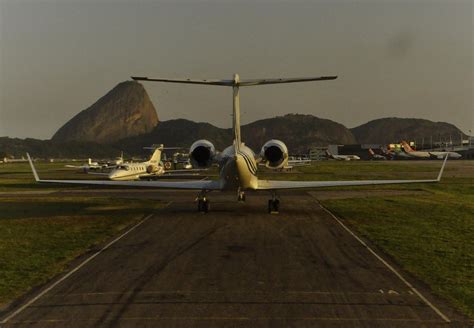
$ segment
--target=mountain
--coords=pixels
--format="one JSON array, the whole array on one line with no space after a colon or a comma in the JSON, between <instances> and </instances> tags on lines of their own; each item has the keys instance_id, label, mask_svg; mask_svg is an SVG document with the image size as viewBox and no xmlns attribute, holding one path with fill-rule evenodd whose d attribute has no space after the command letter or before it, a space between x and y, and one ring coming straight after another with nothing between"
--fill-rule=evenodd
<instances>
[{"instance_id":1,"label":"mountain","mask_svg":"<svg viewBox=\"0 0 474 328\"><path fill-rule=\"evenodd\" d=\"M313 146L326 146L330 144L356 144L356 137L360 143L384 143L399 142L401 138L411 140L424 136L426 144L432 134L434 142L438 140L440 135L445 137L451 135L453 139L460 136L461 131L452 124L416 119L387 118L372 121L350 130L338 123L310 115L288 114L288 115L261 120L241 126L243 141L257 153L267 140L278 138L287 144L290 154L305 153ZM161 143L167 146L177 146L187 149L195 141L201 139L209 139L215 146L220 151L232 143L232 128L223 129L204 122L195 122L183 119L176 119L161 122L149 132L119 140L106 144L84 141L71 141L63 142L51 140L0 138L0 153L22 157L27 150L36 157L47 158L83 158L92 157L97 158L116 157L123 150L127 156L145 155L149 153L143 147Z\"/></svg>"},{"instance_id":2,"label":"mountain","mask_svg":"<svg viewBox=\"0 0 474 328\"><path fill-rule=\"evenodd\" d=\"M355 139L351 132L341 124L325 119L321 119L311 115L290 114L283 116L261 120L241 126L242 140L257 153L265 142L274 138L282 140L288 146L290 153L306 153L311 146L324 146L330 144L355 144ZM120 143L125 151L132 152L154 143L188 148L195 140L204 139L210 140L219 151L232 144L232 128L224 129L216 127L208 123L198 123L183 119L178 119L159 123L155 129L150 133L122 140Z\"/></svg>"},{"instance_id":3,"label":"mountain","mask_svg":"<svg viewBox=\"0 0 474 328\"><path fill-rule=\"evenodd\" d=\"M242 138L250 147L256 151L260 149L267 140L274 139L278 139L284 141L291 153L307 153L310 148L316 146L326 146L329 144L355 144L356 140L350 131L343 125L327 119L322 119L311 115L293 114L286 114L288 115L261 120L242 126Z\"/></svg>"},{"instance_id":4,"label":"mountain","mask_svg":"<svg viewBox=\"0 0 474 328\"><path fill-rule=\"evenodd\" d=\"M467 136L453 124L442 122L435 122L424 119L404 118L393 118L383 118L374 120L354 128L350 129L353 134L359 143L379 143L384 144L393 143L397 143L403 140L420 140L424 138L426 144L433 138L433 142L438 141L442 138L445 139L459 140L462 134L465 139Z\"/></svg>"},{"instance_id":5,"label":"mountain","mask_svg":"<svg viewBox=\"0 0 474 328\"><path fill-rule=\"evenodd\" d=\"M116 86L104 96L88 108L80 112L59 129L52 137L52 141L58 142L77 141L85 142L85 141L103 144L109 144L121 139L146 133L152 131L158 123L158 117L155 109L145 89L140 83L133 81L125 81Z\"/></svg>"},{"instance_id":6,"label":"mountain","mask_svg":"<svg viewBox=\"0 0 474 328\"><path fill-rule=\"evenodd\" d=\"M144 147L154 144L164 144L165 146L172 146L188 148L195 141L201 139L208 139L215 145L216 149L221 150L232 143L232 136L231 129L224 129L216 127L208 123L190 121L185 119L176 119L161 122L149 133L138 136L125 139L118 143L127 152L131 153L136 152Z\"/></svg>"}]
</instances>

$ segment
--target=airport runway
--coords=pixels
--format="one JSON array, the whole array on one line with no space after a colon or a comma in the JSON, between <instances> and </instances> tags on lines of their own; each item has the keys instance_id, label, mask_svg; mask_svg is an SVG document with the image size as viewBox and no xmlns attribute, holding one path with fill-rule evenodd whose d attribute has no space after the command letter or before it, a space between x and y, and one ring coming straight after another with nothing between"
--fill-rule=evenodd
<instances>
[{"instance_id":1,"label":"airport runway","mask_svg":"<svg viewBox=\"0 0 474 328\"><path fill-rule=\"evenodd\" d=\"M395 267L396 273L401 272L402 279L393 272L321 207L314 198L305 192L292 193L282 199L282 212L278 215L266 214L267 194L249 194L245 205L234 202L235 195L210 194L211 212L207 214L197 214L192 193L161 192L147 195L172 201L168 207L153 214L145 221L49 290L50 285L42 289L48 291L8 321L4 327L214 327L218 326L247 327L262 326L269 327L306 326L329 327L426 327L445 326L446 320L461 320L460 316L443 302L436 299L421 285L408 275ZM404 282L403 278L413 285L427 300L422 299ZM76 262L72 269L91 256L93 251Z\"/></svg>"}]
</instances>

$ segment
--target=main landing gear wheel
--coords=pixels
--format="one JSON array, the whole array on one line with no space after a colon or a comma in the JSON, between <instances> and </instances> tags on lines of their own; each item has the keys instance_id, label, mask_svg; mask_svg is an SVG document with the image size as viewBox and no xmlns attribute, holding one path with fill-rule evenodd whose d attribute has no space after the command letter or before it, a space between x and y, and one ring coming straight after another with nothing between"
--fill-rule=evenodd
<instances>
[{"instance_id":1,"label":"main landing gear wheel","mask_svg":"<svg viewBox=\"0 0 474 328\"><path fill-rule=\"evenodd\" d=\"M272 200L271 198L268 202L268 213L273 214L278 214L279 212L279 208L280 202L275 192L273 192L272 195Z\"/></svg>"},{"instance_id":2,"label":"main landing gear wheel","mask_svg":"<svg viewBox=\"0 0 474 328\"><path fill-rule=\"evenodd\" d=\"M245 202L246 198L246 196L244 192L239 192L238 195L238 199L236 199L240 202Z\"/></svg>"},{"instance_id":3,"label":"main landing gear wheel","mask_svg":"<svg viewBox=\"0 0 474 328\"><path fill-rule=\"evenodd\" d=\"M210 204L208 199L199 199L198 202L198 211L203 213L207 213L208 212L210 208Z\"/></svg>"},{"instance_id":4,"label":"main landing gear wheel","mask_svg":"<svg viewBox=\"0 0 474 328\"><path fill-rule=\"evenodd\" d=\"M206 213L209 211L210 207L209 198L208 200L204 193L200 193L197 198L198 204L198 211L202 213Z\"/></svg>"},{"instance_id":5,"label":"main landing gear wheel","mask_svg":"<svg viewBox=\"0 0 474 328\"><path fill-rule=\"evenodd\" d=\"M268 212L272 214L276 214L279 213L279 200L277 199L273 200L271 199L269 200L268 201Z\"/></svg>"}]
</instances>

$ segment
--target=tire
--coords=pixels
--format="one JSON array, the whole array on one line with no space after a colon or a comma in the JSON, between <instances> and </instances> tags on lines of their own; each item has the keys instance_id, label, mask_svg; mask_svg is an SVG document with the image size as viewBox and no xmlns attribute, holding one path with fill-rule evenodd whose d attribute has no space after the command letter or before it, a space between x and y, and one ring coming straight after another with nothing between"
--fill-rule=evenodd
<instances>
[{"instance_id":1,"label":"tire","mask_svg":"<svg viewBox=\"0 0 474 328\"><path fill-rule=\"evenodd\" d=\"M274 201L273 207L275 212L279 212L279 201L278 199Z\"/></svg>"},{"instance_id":2,"label":"tire","mask_svg":"<svg viewBox=\"0 0 474 328\"><path fill-rule=\"evenodd\" d=\"M203 201L199 199L198 202L198 212L203 212Z\"/></svg>"},{"instance_id":3,"label":"tire","mask_svg":"<svg viewBox=\"0 0 474 328\"><path fill-rule=\"evenodd\" d=\"M268 202L268 213L271 213L273 208L273 202L274 201L270 200Z\"/></svg>"},{"instance_id":4,"label":"tire","mask_svg":"<svg viewBox=\"0 0 474 328\"><path fill-rule=\"evenodd\" d=\"M208 212L210 207L209 202L208 200L204 201L203 200L202 210L205 214L206 213Z\"/></svg>"}]
</instances>

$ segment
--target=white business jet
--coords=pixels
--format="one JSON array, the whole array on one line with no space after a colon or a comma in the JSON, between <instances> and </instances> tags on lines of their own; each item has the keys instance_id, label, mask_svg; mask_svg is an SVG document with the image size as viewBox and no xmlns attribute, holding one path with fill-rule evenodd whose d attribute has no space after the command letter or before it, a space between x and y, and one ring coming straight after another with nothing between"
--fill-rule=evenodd
<instances>
[{"instance_id":1,"label":"white business jet","mask_svg":"<svg viewBox=\"0 0 474 328\"><path fill-rule=\"evenodd\" d=\"M200 172L203 170L192 170L188 169L180 170L174 170L170 171L166 170L165 166L161 160L161 155L164 149L176 149L176 147L169 147L165 148L163 144L155 146L144 148L153 150L153 154L151 155L150 159L144 162L124 163L118 165L109 173L104 174L111 180L118 181L126 181L142 179L148 179L162 177L164 176L172 178L185 178L189 176L195 176L199 174L195 172ZM92 173L95 174L102 174L100 173Z\"/></svg>"},{"instance_id":2,"label":"white business jet","mask_svg":"<svg viewBox=\"0 0 474 328\"><path fill-rule=\"evenodd\" d=\"M344 181L288 181L262 180L257 177L258 162L266 163L267 168L279 169L285 166L288 160L288 151L286 145L280 140L270 140L263 145L259 154L255 153L241 141L240 120L239 91L241 87L288 83L333 80L338 76L329 76L301 78L241 80L237 74L232 79L228 80L167 79L163 78L131 77L135 80L221 86L233 88L233 131L234 137L233 144L218 154L212 142L205 140L199 140L193 143L190 148L190 159L194 167L201 168L209 167L214 163L218 163L220 170L219 180L158 181L118 181L78 180L50 180L40 179L29 156L30 163L36 181L42 183L85 184L103 186L117 186L198 190L198 210L206 213L209 209L209 199L207 195L209 191L234 190L237 194L238 201L245 201L245 191L256 191L265 190L271 192L271 198L268 202L268 212L278 212L280 202L277 194L277 190L288 189L353 186L391 184L424 183L439 182L446 163L447 156L436 179L418 180L366 180Z\"/></svg>"}]
</instances>

